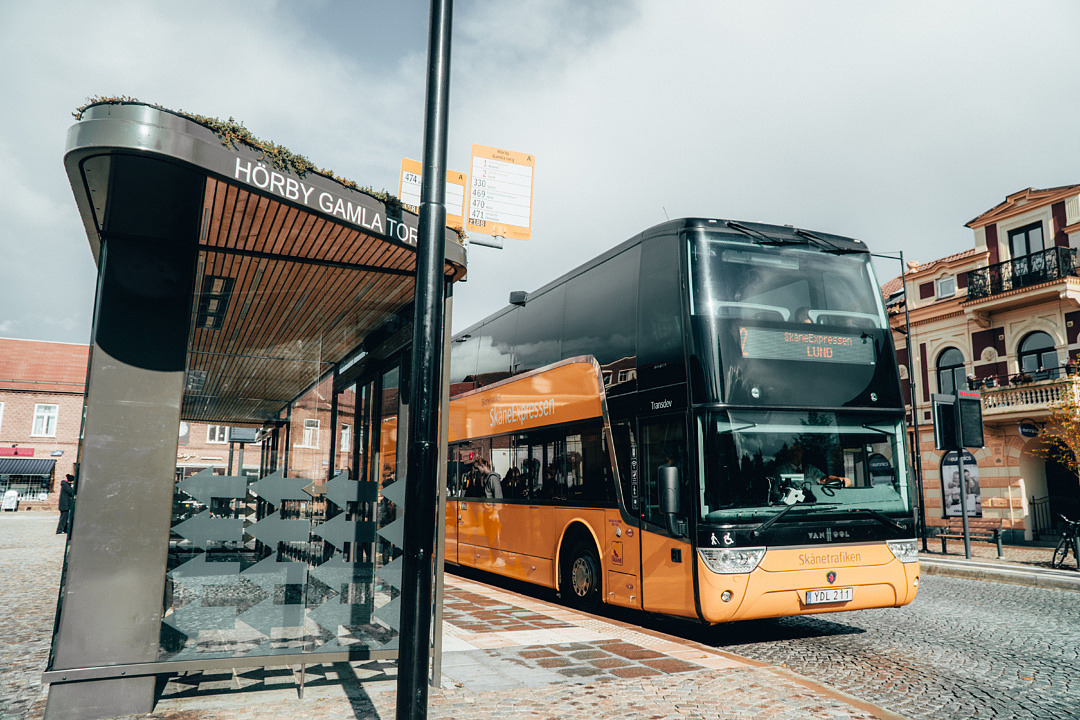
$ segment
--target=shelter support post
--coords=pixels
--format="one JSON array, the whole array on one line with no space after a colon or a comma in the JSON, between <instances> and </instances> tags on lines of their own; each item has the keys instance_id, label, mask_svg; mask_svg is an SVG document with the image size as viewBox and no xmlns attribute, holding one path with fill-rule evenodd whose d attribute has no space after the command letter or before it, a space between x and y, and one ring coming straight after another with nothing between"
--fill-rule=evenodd
<instances>
[{"instance_id":1,"label":"shelter support post","mask_svg":"<svg viewBox=\"0 0 1080 720\"><path fill-rule=\"evenodd\" d=\"M98 261L99 275L76 506L68 545L49 670L146 662L157 660L177 448L161 438L177 438L196 261L201 178L189 170L152 159L130 156L113 158L110 199ZM51 683L45 716L49 720L90 720L152 711L156 677L140 677Z\"/></svg>"}]
</instances>

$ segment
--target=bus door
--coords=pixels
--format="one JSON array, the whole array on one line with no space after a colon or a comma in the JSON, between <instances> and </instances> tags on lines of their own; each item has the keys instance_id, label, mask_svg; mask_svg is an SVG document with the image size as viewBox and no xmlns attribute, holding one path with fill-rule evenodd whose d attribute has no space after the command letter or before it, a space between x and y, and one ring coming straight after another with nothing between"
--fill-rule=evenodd
<instances>
[{"instance_id":1,"label":"bus door","mask_svg":"<svg viewBox=\"0 0 1080 720\"><path fill-rule=\"evenodd\" d=\"M462 565L477 567L483 567L492 561L489 548L495 546L487 532L490 522L485 523L485 518L492 512L493 504L485 501L481 479L472 464L480 457L490 457L490 450L485 450L485 441L468 441L455 446L458 454L458 461L463 463L461 485L456 504L457 560ZM486 447L490 448L490 441L487 441Z\"/></svg>"},{"instance_id":2,"label":"bus door","mask_svg":"<svg viewBox=\"0 0 1080 720\"><path fill-rule=\"evenodd\" d=\"M444 518L445 546L445 560L452 563L458 563L458 530L460 519L460 506L463 495L464 485L469 469L460 446L451 446L448 451L448 457L446 478L447 488L447 497Z\"/></svg>"},{"instance_id":3,"label":"bus door","mask_svg":"<svg viewBox=\"0 0 1080 720\"><path fill-rule=\"evenodd\" d=\"M606 603L641 609L641 484L638 466L638 449L630 421L615 422L611 427L613 449L619 476L621 495L620 509L611 511L604 528L605 536L600 540L605 544L603 565L605 570Z\"/></svg>"},{"instance_id":4,"label":"bus door","mask_svg":"<svg viewBox=\"0 0 1080 720\"><path fill-rule=\"evenodd\" d=\"M684 616L696 616L693 579L694 556L689 536L689 521L694 499L689 489L693 484L692 470L687 460L685 421L684 414L639 419L639 469L641 481L641 555L643 604L644 610ZM671 478L676 472L678 481L680 508L678 513L665 514L661 505L663 477Z\"/></svg>"}]
</instances>

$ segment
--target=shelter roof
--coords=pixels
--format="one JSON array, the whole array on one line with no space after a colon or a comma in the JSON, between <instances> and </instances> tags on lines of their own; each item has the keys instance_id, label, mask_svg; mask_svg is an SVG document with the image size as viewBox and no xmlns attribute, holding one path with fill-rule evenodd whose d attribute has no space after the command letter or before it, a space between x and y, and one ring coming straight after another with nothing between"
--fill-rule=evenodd
<instances>
[{"instance_id":1,"label":"shelter roof","mask_svg":"<svg viewBox=\"0 0 1080 720\"><path fill-rule=\"evenodd\" d=\"M184 239L197 245L199 255L187 358L187 383L181 413L184 420L250 425L279 418L281 410L301 392L361 351L368 351L378 330L410 320L416 266L417 216L389 199L382 199L331 177L282 160L279 155L222 133L188 116L141 103L110 102L88 106L69 133L65 164L95 258L101 263L101 246L110 237L123 237L123 213L137 214L141 208L123 200L111 178L123 169L144 184L160 183L168 193L167 168L181 166L183 178L195 177L201 202L198 236ZM444 229L445 273L448 282L464 278L467 255L455 229ZM173 241L166 236L145 241Z\"/></svg>"}]
</instances>

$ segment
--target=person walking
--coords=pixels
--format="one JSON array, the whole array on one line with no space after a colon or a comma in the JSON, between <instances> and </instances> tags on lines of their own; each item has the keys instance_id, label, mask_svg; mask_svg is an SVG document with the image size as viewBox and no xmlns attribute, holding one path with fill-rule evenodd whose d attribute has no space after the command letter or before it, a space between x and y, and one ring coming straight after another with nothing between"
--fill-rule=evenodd
<instances>
[{"instance_id":1,"label":"person walking","mask_svg":"<svg viewBox=\"0 0 1080 720\"><path fill-rule=\"evenodd\" d=\"M70 515L74 502L74 476L68 473L60 485L60 495L58 505L59 513L59 519L55 534L63 534L68 532L70 521Z\"/></svg>"}]
</instances>

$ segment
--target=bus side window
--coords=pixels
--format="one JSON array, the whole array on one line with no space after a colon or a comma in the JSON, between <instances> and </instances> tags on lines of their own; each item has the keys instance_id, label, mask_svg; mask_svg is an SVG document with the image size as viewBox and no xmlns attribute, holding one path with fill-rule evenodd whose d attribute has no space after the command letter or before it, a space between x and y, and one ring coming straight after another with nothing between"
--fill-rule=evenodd
<instances>
[{"instance_id":1,"label":"bus side window","mask_svg":"<svg viewBox=\"0 0 1080 720\"><path fill-rule=\"evenodd\" d=\"M661 527L667 527L667 520L660 507L659 469L663 466L675 466L679 475L681 509L679 517L683 519L689 517L692 501L687 490L691 479L687 475L685 433L683 416L679 415L641 421L639 425L641 436L641 470L645 491L643 495L644 505L643 517L648 522Z\"/></svg>"},{"instance_id":2,"label":"bus side window","mask_svg":"<svg viewBox=\"0 0 1080 720\"><path fill-rule=\"evenodd\" d=\"M614 499L614 490L609 469L609 462L603 441L602 428L598 425L591 424L567 435L565 471L569 499L584 502L610 504Z\"/></svg>"}]
</instances>

